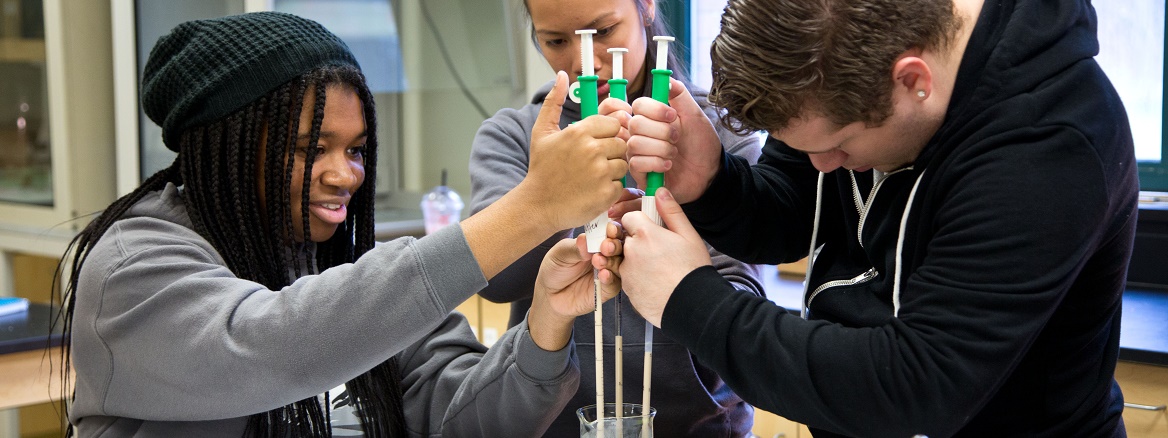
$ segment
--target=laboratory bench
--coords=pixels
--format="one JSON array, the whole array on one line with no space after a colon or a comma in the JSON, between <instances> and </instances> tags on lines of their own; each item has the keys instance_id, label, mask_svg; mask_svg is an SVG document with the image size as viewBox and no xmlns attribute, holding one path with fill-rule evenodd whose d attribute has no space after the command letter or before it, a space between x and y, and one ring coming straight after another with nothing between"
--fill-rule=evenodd
<instances>
[{"instance_id":1,"label":"laboratory bench","mask_svg":"<svg viewBox=\"0 0 1168 438\"><path fill-rule=\"evenodd\" d=\"M55 309L46 304L31 303L27 312L21 314L0 316L0 376L6 376L0 382L0 410L44 403L57 400L61 397L60 380L62 329L60 324L53 326L53 319L56 315Z\"/></svg>"},{"instance_id":2,"label":"laboratory bench","mask_svg":"<svg viewBox=\"0 0 1168 438\"><path fill-rule=\"evenodd\" d=\"M404 236L424 236L424 223L421 210L417 208L395 207L375 208L374 215L374 229L375 239L379 241L385 241Z\"/></svg>"}]
</instances>

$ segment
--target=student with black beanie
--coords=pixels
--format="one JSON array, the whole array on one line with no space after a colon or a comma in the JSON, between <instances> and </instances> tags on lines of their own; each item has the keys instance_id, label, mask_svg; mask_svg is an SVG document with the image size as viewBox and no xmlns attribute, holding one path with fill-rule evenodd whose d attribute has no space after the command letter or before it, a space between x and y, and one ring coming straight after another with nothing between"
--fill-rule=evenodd
<instances>
[{"instance_id":1,"label":"student with black beanie","mask_svg":"<svg viewBox=\"0 0 1168 438\"><path fill-rule=\"evenodd\" d=\"M466 319L452 309L483 287L491 277L558 230L588 221L618 198L626 166L618 121L602 118L539 133L527 181L491 208L422 239L404 238L376 245L372 229L377 144L373 101L357 63L344 43L317 23L291 15L269 12L182 23L158 41L145 66L141 102L148 116L162 127L165 144L178 154L172 165L110 205L72 243L70 279L64 289L67 366L74 367L76 384L69 413L70 435L91 436L537 436L575 392L580 377L570 333L574 317L592 310L592 268L599 268L608 298L621 287L612 270L619 244L606 245L607 256L588 256L581 241L563 240L548 254L534 290L535 302L526 320L506 333L489 351L475 340ZM551 127L560 119L555 105L545 117ZM566 96L566 76L561 75L557 101ZM521 217L528 226L510 227Z\"/></svg>"}]
</instances>

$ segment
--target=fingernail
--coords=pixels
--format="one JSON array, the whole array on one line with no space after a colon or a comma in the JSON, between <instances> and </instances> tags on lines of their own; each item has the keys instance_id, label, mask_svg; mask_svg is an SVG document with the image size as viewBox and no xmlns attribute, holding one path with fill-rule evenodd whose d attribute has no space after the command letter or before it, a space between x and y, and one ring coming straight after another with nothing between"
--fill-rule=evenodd
<instances>
[{"instance_id":1,"label":"fingernail","mask_svg":"<svg viewBox=\"0 0 1168 438\"><path fill-rule=\"evenodd\" d=\"M657 198L658 197L664 200L671 200L673 199L671 194L668 189L667 189L663 187L658 190Z\"/></svg>"}]
</instances>

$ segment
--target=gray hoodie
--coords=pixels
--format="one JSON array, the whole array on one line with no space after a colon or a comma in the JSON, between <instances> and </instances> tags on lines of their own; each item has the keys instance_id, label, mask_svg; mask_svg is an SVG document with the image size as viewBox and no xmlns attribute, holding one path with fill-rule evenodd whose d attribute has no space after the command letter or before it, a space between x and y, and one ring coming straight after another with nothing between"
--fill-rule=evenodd
<instances>
[{"instance_id":1,"label":"gray hoodie","mask_svg":"<svg viewBox=\"0 0 1168 438\"><path fill-rule=\"evenodd\" d=\"M655 329L651 405L658 410L654 426L657 437L712 437L743 436L751 432L753 410L712 371L698 363L685 348ZM473 189L471 203L472 213L482 210L519 184L527 173L532 128L552 83L538 89L531 103L518 109L504 109L483 123L475 137L469 166ZM512 302L511 324L519 324L530 306L532 289L542 258L556 241L581 232L577 229L560 232L496 276L479 294L494 302ZM644 321L626 299L620 309L623 339L625 403L640 403L643 377ZM712 262L720 274L738 289L754 295L764 296L757 268L733 259L710 248ZM578 425L574 410L595 403L595 379L585 378L565 410L552 424L545 436L556 437L573 435ZM576 319L575 336L585 376L594 376L594 318L589 314ZM739 136L714 124L725 150L753 162L761 155L758 140L755 136ZM603 305L606 358L614 358L617 302L612 300ZM580 119L579 104L566 100L560 120L561 129ZM605 393L607 402L613 402L615 361L605 360ZM719 117L715 108L706 104L705 93L692 87L690 91L712 121ZM630 96L630 101L647 92Z\"/></svg>"},{"instance_id":2,"label":"gray hoodie","mask_svg":"<svg viewBox=\"0 0 1168 438\"><path fill-rule=\"evenodd\" d=\"M578 385L579 371L572 344L554 353L536 347L524 323L508 331L490 351L477 342L463 316L451 310L486 284L459 226L451 226L423 239L403 238L379 245L354 262L302 277L278 292L234 276L214 248L193 230L178 188L168 185L163 191L150 193L109 229L93 249L79 277L72 336L76 389L70 416L81 437L106 436L116 437L241 436L249 416L324 393L396 355L401 368L407 426L412 436L532 436L545 429Z\"/></svg>"}]
</instances>

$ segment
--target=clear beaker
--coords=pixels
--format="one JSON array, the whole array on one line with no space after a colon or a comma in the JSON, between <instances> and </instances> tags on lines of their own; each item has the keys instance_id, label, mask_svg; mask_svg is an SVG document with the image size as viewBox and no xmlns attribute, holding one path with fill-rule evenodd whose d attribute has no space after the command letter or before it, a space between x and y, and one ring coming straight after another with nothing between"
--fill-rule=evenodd
<instances>
[{"instance_id":1,"label":"clear beaker","mask_svg":"<svg viewBox=\"0 0 1168 438\"><path fill-rule=\"evenodd\" d=\"M628 438L653 437L653 420L657 409L650 407L648 415L647 424L642 416L642 405L638 404L624 403L621 418L616 418L616 403L606 403L604 406L603 435L598 434L599 424L596 420L596 405L588 405L576 411L580 424L580 438L590 438L613 437ZM620 435L617 434L618 426L618 419L620 426Z\"/></svg>"}]
</instances>

